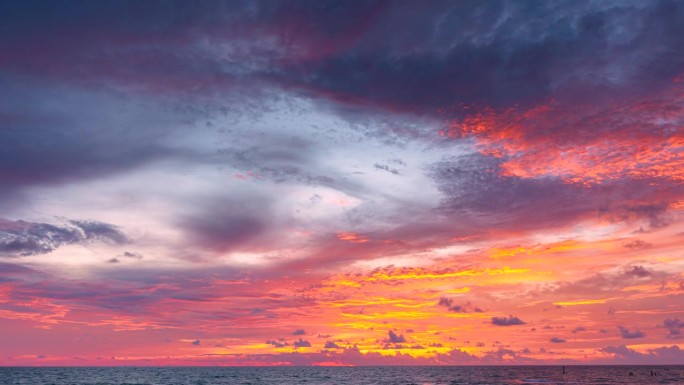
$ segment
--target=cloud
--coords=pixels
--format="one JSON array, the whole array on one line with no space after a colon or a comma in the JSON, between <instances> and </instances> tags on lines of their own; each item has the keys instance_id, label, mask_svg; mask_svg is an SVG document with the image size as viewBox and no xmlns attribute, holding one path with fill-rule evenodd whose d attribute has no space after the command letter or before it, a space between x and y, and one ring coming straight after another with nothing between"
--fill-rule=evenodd
<instances>
[{"instance_id":1,"label":"cloud","mask_svg":"<svg viewBox=\"0 0 684 385\"><path fill-rule=\"evenodd\" d=\"M327 341L324 346L325 349L339 349L340 347L335 342L331 341Z\"/></svg>"},{"instance_id":2,"label":"cloud","mask_svg":"<svg viewBox=\"0 0 684 385\"><path fill-rule=\"evenodd\" d=\"M526 323L519 318L511 315L508 317L492 317L490 322L494 325L501 326L509 326L522 325Z\"/></svg>"},{"instance_id":3,"label":"cloud","mask_svg":"<svg viewBox=\"0 0 684 385\"><path fill-rule=\"evenodd\" d=\"M643 353L627 347L624 345L617 346L608 346L599 350L614 357L613 362L616 363L637 365L652 364L657 364L664 365L671 364L678 365L684 358L684 351L676 345L669 346L663 346L658 348L650 349Z\"/></svg>"},{"instance_id":4,"label":"cloud","mask_svg":"<svg viewBox=\"0 0 684 385\"><path fill-rule=\"evenodd\" d=\"M192 343L191 341L192 345L198 346L201 345L201 341L198 339L193 340Z\"/></svg>"},{"instance_id":5,"label":"cloud","mask_svg":"<svg viewBox=\"0 0 684 385\"><path fill-rule=\"evenodd\" d=\"M500 107L519 103L523 104L553 96L573 99L592 91L595 98L623 91L665 84L680 71L675 63L683 63L682 55L667 55L668 49L658 50L653 46L656 41L674 51L682 42L673 35L681 30L681 13L675 5L652 4L648 5L622 4L607 12L606 6L580 1L571 5L547 4L533 9L515 4L492 4L477 7L444 3L421 7L419 12L403 3L388 5L377 14L374 24L361 23L350 34L355 45L327 43L306 39L300 40L316 58L299 64L296 71L279 73L282 80L293 87L300 87L303 82L310 92L348 102L411 111L486 101ZM534 27L520 28L532 16L536 22ZM623 32L626 25L640 25L628 35ZM401 22L403 32L392 27ZM630 44L630 50L624 50L624 44ZM647 56L633 56L635 51ZM664 22L668 28L657 28ZM330 53L330 46L338 48Z\"/></svg>"},{"instance_id":6,"label":"cloud","mask_svg":"<svg viewBox=\"0 0 684 385\"><path fill-rule=\"evenodd\" d=\"M631 331L625 327L621 326L617 326L623 339L631 339L642 338L646 336L646 334L638 329L633 329L635 330Z\"/></svg>"},{"instance_id":7,"label":"cloud","mask_svg":"<svg viewBox=\"0 0 684 385\"><path fill-rule=\"evenodd\" d=\"M11 282L22 282L24 279L29 280L37 278L41 279L45 278L45 274L37 271L25 266L19 264L9 263L0 262L0 283Z\"/></svg>"},{"instance_id":8,"label":"cloud","mask_svg":"<svg viewBox=\"0 0 684 385\"><path fill-rule=\"evenodd\" d=\"M385 171L395 175L400 175L400 171L385 164L377 164L378 163L374 164L374 166L376 169Z\"/></svg>"},{"instance_id":9,"label":"cloud","mask_svg":"<svg viewBox=\"0 0 684 385\"><path fill-rule=\"evenodd\" d=\"M404 336L402 335L398 335L391 330L389 330L388 334L388 338L389 337L387 341L391 343L397 344L398 343L403 343L407 342Z\"/></svg>"},{"instance_id":10,"label":"cloud","mask_svg":"<svg viewBox=\"0 0 684 385\"><path fill-rule=\"evenodd\" d=\"M304 329L297 329L291 334L296 335L305 335L306 333Z\"/></svg>"},{"instance_id":11,"label":"cloud","mask_svg":"<svg viewBox=\"0 0 684 385\"><path fill-rule=\"evenodd\" d=\"M499 107L556 96L577 97L589 95L596 98L664 84L680 70L683 59L679 52L682 16L678 3L601 4L585 1L529 7L514 3L471 4L431 3L417 9L408 3L314 4L262 1L248 5L240 3L210 4L199 7L170 4L151 5L147 9L133 11L124 4L82 8L60 14L55 5L2 6L2 24L10 25L14 32L0 40L10 53L3 63L11 72L45 78L60 78L90 86L94 80L139 87L150 92L207 92L249 82L262 82L352 104L399 110L423 111L486 100ZM91 23L108 26L102 30L94 30ZM43 41L45 50L30 49ZM109 41L106 50L100 42Z\"/></svg>"},{"instance_id":12,"label":"cloud","mask_svg":"<svg viewBox=\"0 0 684 385\"><path fill-rule=\"evenodd\" d=\"M144 258L144 256L142 254L134 252L125 251L124 253L118 256L119 257L127 258L136 259L140 260Z\"/></svg>"},{"instance_id":13,"label":"cloud","mask_svg":"<svg viewBox=\"0 0 684 385\"><path fill-rule=\"evenodd\" d=\"M275 346L277 348L285 348L283 347L291 345L284 341L269 340L264 343Z\"/></svg>"},{"instance_id":14,"label":"cloud","mask_svg":"<svg viewBox=\"0 0 684 385\"><path fill-rule=\"evenodd\" d=\"M557 337L552 337L550 340L550 342L555 343L565 343L566 341L567 340Z\"/></svg>"},{"instance_id":15,"label":"cloud","mask_svg":"<svg viewBox=\"0 0 684 385\"><path fill-rule=\"evenodd\" d=\"M624 247L629 248L627 249L638 250L647 249L653 247L653 245L649 243L638 239L631 242L625 244Z\"/></svg>"},{"instance_id":16,"label":"cloud","mask_svg":"<svg viewBox=\"0 0 684 385\"><path fill-rule=\"evenodd\" d=\"M189 234L193 243L198 247L212 251L223 253L236 250L242 247L248 247L249 243L263 235L269 230L268 219L270 215L269 202L258 196L245 197L241 200L236 197L229 199L218 198L205 200L206 204L194 213L181 218L177 224Z\"/></svg>"},{"instance_id":17,"label":"cloud","mask_svg":"<svg viewBox=\"0 0 684 385\"><path fill-rule=\"evenodd\" d=\"M8 211L20 203L27 203L26 189L34 187L57 187L72 183L99 179L137 169L159 160L179 159L185 161L198 158L194 152L165 144L166 138L183 126L182 119L190 119L189 113L171 112L155 102L144 100L133 94L122 95L102 90L85 90L72 88L62 82L58 85L3 76L3 82L6 87L0 95L0 174L4 175L1 206ZM133 99L138 99L138 103L129 103ZM13 94L14 98L8 98L8 94ZM179 122L174 125L170 121Z\"/></svg>"},{"instance_id":18,"label":"cloud","mask_svg":"<svg viewBox=\"0 0 684 385\"><path fill-rule=\"evenodd\" d=\"M646 269L642 266L632 266L630 270L626 271L625 274L627 276L641 278L647 277L651 275L651 273Z\"/></svg>"},{"instance_id":19,"label":"cloud","mask_svg":"<svg viewBox=\"0 0 684 385\"><path fill-rule=\"evenodd\" d=\"M668 329L669 337L679 337L681 334L681 329L684 328L684 321L680 321L679 318L673 317L675 318L668 318L664 320L662 326Z\"/></svg>"},{"instance_id":20,"label":"cloud","mask_svg":"<svg viewBox=\"0 0 684 385\"><path fill-rule=\"evenodd\" d=\"M277 348L280 348L285 347L290 345L286 342L282 342L274 340L269 340L264 343L272 345Z\"/></svg>"},{"instance_id":21,"label":"cloud","mask_svg":"<svg viewBox=\"0 0 684 385\"><path fill-rule=\"evenodd\" d=\"M671 124L681 120L681 112L684 108L684 100L681 96L681 85L676 83L654 93L644 92L640 97L625 104L622 100L587 104L572 103L567 105L554 103L542 104L526 110L509 109L499 112L488 110L473 114L452 124L450 130L445 135L458 138L471 137L478 141L481 153L496 156L503 160L500 166L503 175L538 179L544 177L560 179L567 183L576 183L587 186L608 183L617 179L628 179L650 190L657 190L653 184L649 189L649 183L665 184L677 189L677 183L684 175L672 168L677 161L676 150L679 141ZM625 205L624 209L613 213L615 217L648 216L653 227L661 227L667 224L668 219L662 215L664 201L646 202ZM671 122L664 123L657 119L665 115L673 117ZM645 142L651 144L643 147L637 145Z\"/></svg>"},{"instance_id":22,"label":"cloud","mask_svg":"<svg viewBox=\"0 0 684 385\"><path fill-rule=\"evenodd\" d=\"M298 338L300 339L294 342L294 346L295 348L306 347L311 347L311 343L308 341L302 339L302 338Z\"/></svg>"},{"instance_id":23,"label":"cloud","mask_svg":"<svg viewBox=\"0 0 684 385\"><path fill-rule=\"evenodd\" d=\"M591 203L595 198L587 196L587 192L575 186L568 185L562 182L548 179L525 179L500 175L500 159L487 157L481 154L469 154L431 164L427 173L435 182L438 188L445 196L439 208L442 213L458 217L470 223L476 233L479 225L503 229L518 227L525 229L535 229L539 227L552 227L570 221L576 220L598 208L598 202L595 206ZM480 213L496 219L489 222L483 222L482 218L472 213Z\"/></svg>"},{"instance_id":24,"label":"cloud","mask_svg":"<svg viewBox=\"0 0 684 385\"><path fill-rule=\"evenodd\" d=\"M575 334L577 333L586 331L586 328L582 326L578 326L571 330L571 333Z\"/></svg>"},{"instance_id":25,"label":"cloud","mask_svg":"<svg viewBox=\"0 0 684 385\"><path fill-rule=\"evenodd\" d=\"M61 4L14 2L0 4L2 60L0 74L0 213L36 222L7 221L0 224L0 253L15 264L26 263L42 272L0 265L0 299L4 313L49 327L54 323L91 324L99 330L151 330L168 328L170 333L210 333L204 337L263 341L291 327L335 328L328 323L348 308L328 308L328 300L343 301L403 287L387 304L358 307L358 325L343 344L372 340L378 330L417 330L407 338L392 331L375 343L393 348L426 347L434 340L422 338L431 319L395 323L394 311L440 317L465 331L483 321L482 306L500 306L501 315L515 310L500 297L515 292L522 302L541 301L522 316L537 320L549 301L596 301L588 314L603 314L609 305L619 309L614 318L634 309L630 301L657 301L680 286L674 264L642 262L643 258L664 258L673 253L682 191L678 153L683 112L682 84L672 80L684 69L684 8L675 2L607 3L588 1L527 5L505 2L299 2L273 0L244 3L109 3L65 8ZM387 358L350 349L325 355L291 354L284 339L254 348L287 354L241 358L248 361L433 364L480 361L459 350L410 351ZM488 243L557 237L620 238L617 242L567 243L565 251L499 260L485 256ZM105 242L119 249L94 258L104 263L73 267L40 265L55 258L19 258L92 242ZM123 227L84 221L47 224L24 215L68 215L99 210ZM484 355L483 363L520 359L520 346L492 334L501 349ZM676 314L647 314L639 327L649 335L649 346L658 335L644 328ZM434 304L439 293L468 284L471 297L439 298L437 314ZM525 272L498 279L487 275L509 261ZM595 277L587 258L600 248L605 270ZM343 291L324 276L350 271ZM491 317L497 326L524 325L520 317ZM659 334L679 335L680 324L668 318ZM651 231L634 241L623 224ZM375 267L396 261L401 266L434 261L434 267ZM304 318L311 306L321 310L319 321ZM412 300L420 295L427 308L394 301ZM126 235L136 237L135 251L128 248Z\"/></svg>"},{"instance_id":26,"label":"cloud","mask_svg":"<svg viewBox=\"0 0 684 385\"><path fill-rule=\"evenodd\" d=\"M459 304L453 305L453 299L445 297L440 297L437 305L446 307L450 311L461 313L466 313L475 312L480 313L484 311L479 307L472 305L470 301L463 304Z\"/></svg>"},{"instance_id":27,"label":"cloud","mask_svg":"<svg viewBox=\"0 0 684 385\"><path fill-rule=\"evenodd\" d=\"M611 222L644 224L652 227L663 227L666 223L671 202L677 201L681 189L677 183L664 181L654 184L647 180L638 180L630 178L617 178L605 180L601 188L590 188L580 183L569 183L552 175L546 176L525 177L512 175L503 169L505 158L478 153L472 153L443 159L430 165L427 169L427 175L431 177L444 197L438 209L444 215L459 219L459 223L468 225L465 235L477 234L492 229L504 232L514 228L520 231L535 231L542 229L558 228L582 221L594 220L598 217ZM669 186L663 189L655 186ZM549 147L544 145L540 151Z\"/></svg>"},{"instance_id":28,"label":"cloud","mask_svg":"<svg viewBox=\"0 0 684 385\"><path fill-rule=\"evenodd\" d=\"M81 244L91 241L96 241L117 244L123 244L127 242L127 238L116 226L106 223L90 221L69 221L63 225L54 225L42 223L35 223L20 221L12 221L0 219L0 255L11 256L26 256L49 253L62 246L73 244Z\"/></svg>"},{"instance_id":29,"label":"cloud","mask_svg":"<svg viewBox=\"0 0 684 385\"><path fill-rule=\"evenodd\" d=\"M222 355L215 357L221 361L237 365L268 364L274 362L286 362L292 365L302 366L317 365L333 362L340 364L359 366L400 365L458 365L475 364L479 362L478 358L458 349L454 349L445 353L440 353L433 357L423 356L417 357L407 353L398 352L394 355L384 355L378 352L363 353L355 346L335 351L326 350L319 352L302 353L298 352L285 352L277 354ZM492 357L487 363L500 362L497 357Z\"/></svg>"}]
</instances>

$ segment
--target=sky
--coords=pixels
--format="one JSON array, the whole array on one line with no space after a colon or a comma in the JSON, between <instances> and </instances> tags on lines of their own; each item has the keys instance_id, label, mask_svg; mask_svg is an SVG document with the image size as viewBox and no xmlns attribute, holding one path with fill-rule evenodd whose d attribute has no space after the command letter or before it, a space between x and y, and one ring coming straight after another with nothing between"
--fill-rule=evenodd
<instances>
[{"instance_id":1,"label":"sky","mask_svg":"<svg viewBox=\"0 0 684 385\"><path fill-rule=\"evenodd\" d=\"M684 362L684 3L680 1L277 1L28 1L0 1L0 365L442 365L515 364L671 364Z\"/></svg>"}]
</instances>

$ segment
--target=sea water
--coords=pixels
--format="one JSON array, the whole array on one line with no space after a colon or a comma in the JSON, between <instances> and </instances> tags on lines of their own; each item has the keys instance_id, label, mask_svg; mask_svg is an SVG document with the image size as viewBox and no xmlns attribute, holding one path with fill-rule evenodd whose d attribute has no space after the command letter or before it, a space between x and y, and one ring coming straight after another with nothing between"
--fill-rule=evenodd
<instances>
[{"instance_id":1,"label":"sea water","mask_svg":"<svg viewBox=\"0 0 684 385\"><path fill-rule=\"evenodd\" d=\"M667 384L684 384L684 366L565 366L565 374L561 366L514 366L388 367L379 367L0 367L0 385L212 385L247 385L266 384L287 385L304 384L331 385L335 384L346 385L394 384L399 385L440 385L551 384L635 384L644 385Z\"/></svg>"}]
</instances>

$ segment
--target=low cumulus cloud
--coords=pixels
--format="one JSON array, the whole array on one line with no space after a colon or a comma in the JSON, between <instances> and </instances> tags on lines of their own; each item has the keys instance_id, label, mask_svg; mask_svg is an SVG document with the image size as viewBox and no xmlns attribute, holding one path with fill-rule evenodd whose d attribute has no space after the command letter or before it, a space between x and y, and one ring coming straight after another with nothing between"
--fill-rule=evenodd
<instances>
[{"instance_id":1,"label":"low cumulus cloud","mask_svg":"<svg viewBox=\"0 0 684 385\"><path fill-rule=\"evenodd\" d=\"M628 269L625 273L627 276L639 278L644 278L650 276L651 274L647 269L642 266L632 266L632 267Z\"/></svg>"},{"instance_id":2,"label":"low cumulus cloud","mask_svg":"<svg viewBox=\"0 0 684 385\"><path fill-rule=\"evenodd\" d=\"M335 343L336 342L331 341L327 341L324 346L325 349L338 349L341 347Z\"/></svg>"},{"instance_id":3,"label":"low cumulus cloud","mask_svg":"<svg viewBox=\"0 0 684 385\"><path fill-rule=\"evenodd\" d=\"M388 334L388 338L386 342L398 344L396 343L405 343L406 341L405 337L402 335L398 335L391 330L389 330Z\"/></svg>"},{"instance_id":4,"label":"low cumulus cloud","mask_svg":"<svg viewBox=\"0 0 684 385\"><path fill-rule=\"evenodd\" d=\"M494 325L501 326L508 326L523 325L526 323L516 316L509 315L511 316L507 317L492 317L490 322Z\"/></svg>"},{"instance_id":5,"label":"low cumulus cloud","mask_svg":"<svg viewBox=\"0 0 684 385\"><path fill-rule=\"evenodd\" d=\"M623 326L618 326L618 328L623 339L633 339L642 338L646 336L646 334L638 329L630 330L627 328Z\"/></svg>"},{"instance_id":6,"label":"low cumulus cloud","mask_svg":"<svg viewBox=\"0 0 684 385\"><path fill-rule=\"evenodd\" d=\"M684 328L684 321L680 321L677 317L673 318L668 318L664 320L662 326L668 329L668 337L681 337L681 329Z\"/></svg>"},{"instance_id":7,"label":"low cumulus cloud","mask_svg":"<svg viewBox=\"0 0 684 385\"><path fill-rule=\"evenodd\" d=\"M460 304L455 304L452 298L442 297L438 300L438 305L445 307L450 311L461 313L469 313L473 312L480 313L484 311L480 307L473 305L470 301Z\"/></svg>"},{"instance_id":8,"label":"low cumulus cloud","mask_svg":"<svg viewBox=\"0 0 684 385\"><path fill-rule=\"evenodd\" d=\"M599 349L602 352L613 356L613 363L628 364L661 364L659 365L673 364L678 365L684 362L684 351L678 345L666 346L646 350L646 352L640 352L623 345L611 346Z\"/></svg>"},{"instance_id":9,"label":"low cumulus cloud","mask_svg":"<svg viewBox=\"0 0 684 385\"><path fill-rule=\"evenodd\" d=\"M377 164L374 164L375 169L385 171L395 175L400 175L400 171L388 165L384 164L380 164L376 163Z\"/></svg>"},{"instance_id":10,"label":"low cumulus cloud","mask_svg":"<svg viewBox=\"0 0 684 385\"><path fill-rule=\"evenodd\" d=\"M145 258L144 257L142 254L134 252L125 251L124 253L118 256L119 257L135 259L139 259L138 260Z\"/></svg>"},{"instance_id":11,"label":"low cumulus cloud","mask_svg":"<svg viewBox=\"0 0 684 385\"><path fill-rule=\"evenodd\" d=\"M298 339L300 340L294 341L294 347L296 348L307 347L311 347L311 343L308 341L301 338Z\"/></svg>"},{"instance_id":12,"label":"low cumulus cloud","mask_svg":"<svg viewBox=\"0 0 684 385\"><path fill-rule=\"evenodd\" d=\"M277 348L280 348L285 347L290 345L288 343L284 341L268 340L264 343L272 345Z\"/></svg>"}]
</instances>

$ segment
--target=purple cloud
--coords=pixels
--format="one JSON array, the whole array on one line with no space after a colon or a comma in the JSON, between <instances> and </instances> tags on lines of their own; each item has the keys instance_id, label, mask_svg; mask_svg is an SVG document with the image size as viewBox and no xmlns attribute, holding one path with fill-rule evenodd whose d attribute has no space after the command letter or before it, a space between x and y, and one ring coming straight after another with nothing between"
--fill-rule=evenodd
<instances>
[{"instance_id":1,"label":"purple cloud","mask_svg":"<svg viewBox=\"0 0 684 385\"><path fill-rule=\"evenodd\" d=\"M511 315L508 317L492 317L490 322L494 325L501 326L507 326L524 325L525 323L519 318Z\"/></svg>"},{"instance_id":2,"label":"purple cloud","mask_svg":"<svg viewBox=\"0 0 684 385\"><path fill-rule=\"evenodd\" d=\"M308 341L302 339L302 338L298 338L300 339L294 342L294 346L295 348L306 347L311 347L311 343Z\"/></svg>"},{"instance_id":3,"label":"purple cloud","mask_svg":"<svg viewBox=\"0 0 684 385\"><path fill-rule=\"evenodd\" d=\"M631 331L627 328L623 326L618 326L621 336L624 339L633 339L642 338L646 336L647 335L643 332L637 329L635 329Z\"/></svg>"},{"instance_id":4,"label":"purple cloud","mask_svg":"<svg viewBox=\"0 0 684 385\"><path fill-rule=\"evenodd\" d=\"M398 335L391 330L389 330L388 334L388 338L389 337L387 341L391 343L397 344L398 343L403 343L407 341L403 335Z\"/></svg>"}]
</instances>

